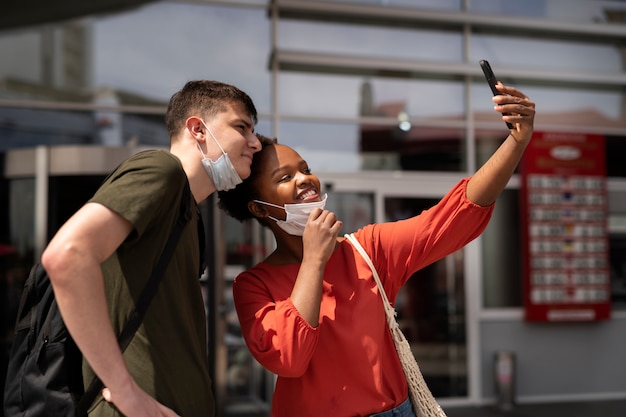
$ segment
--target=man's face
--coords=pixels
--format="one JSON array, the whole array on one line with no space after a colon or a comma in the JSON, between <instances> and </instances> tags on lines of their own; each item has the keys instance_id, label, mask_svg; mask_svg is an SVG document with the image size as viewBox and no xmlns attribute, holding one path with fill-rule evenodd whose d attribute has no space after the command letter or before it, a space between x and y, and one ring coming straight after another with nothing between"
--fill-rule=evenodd
<instances>
[{"instance_id":1,"label":"man's face","mask_svg":"<svg viewBox=\"0 0 626 417\"><path fill-rule=\"evenodd\" d=\"M220 146L229 157L239 176L243 179L247 178L250 174L250 168L252 161L253 154L257 152L261 149L261 145L258 139L254 133L254 125L251 117L246 111L244 105L238 104L227 104L226 111L218 113L214 118L205 121L206 125L210 128L215 138L215 140L208 131L206 137L207 156L215 162L222 154Z\"/></svg>"}]
</instances>

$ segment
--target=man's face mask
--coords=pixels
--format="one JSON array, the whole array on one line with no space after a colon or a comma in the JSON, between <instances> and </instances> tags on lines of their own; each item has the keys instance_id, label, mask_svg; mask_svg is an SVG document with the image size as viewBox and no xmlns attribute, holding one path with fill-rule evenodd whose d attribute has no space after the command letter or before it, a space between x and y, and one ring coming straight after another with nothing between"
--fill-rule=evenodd
<instances>
[{"instance_id":1,"label":"man's face mask","mask_svg":"<svg viewBox=\"0 0 626 417\"><path fill-rule=\"evenodd\" d=\"M234 167L227 153L225 153L223 149L212 132L205 123L205 122L201 120L202 123L220 149L223 154L215 161L213 161L204 154L198 142L197 146L202 156L202 164L209 177L213 182L218 191L229 190L233 188L238 184L242 182L241 178Z\"/></svg>"},{"instance_id":2,"label":"man's face mask","mask_svg":"<svg viewBox=\"0 0 626 417\"><path fill-rule=\"evenodd\" d=\"M313 209L318 207L323 210L326 204L327 194L325 194L320 202L311 202L295 204L284 204L283 208L281 206L259 200L253 200L256 202L275 207L284 209L286 213L286 220L280 220L270 216L267 216L276 222L278 226L290 235L298 236L302 236L309 216Z\"/></svg>"}]
</instances>

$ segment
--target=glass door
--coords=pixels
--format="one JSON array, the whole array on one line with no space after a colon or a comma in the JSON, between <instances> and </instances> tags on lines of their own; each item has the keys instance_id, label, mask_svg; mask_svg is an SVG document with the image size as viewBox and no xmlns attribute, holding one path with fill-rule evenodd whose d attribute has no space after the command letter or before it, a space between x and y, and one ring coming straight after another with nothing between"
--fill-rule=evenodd
<instances>
[{"instance_id":1,"label":"glass door","mask_svg":"<svg viewBox=\"0 0 626 417\"><path fill-rule=\"evenodd\" d=\"M470 299L466 290L466 283L478 281L477 247L473 245L460 250L416 272L398 294L396 301L397 319L409 343L427 383L435 397L446 402L470 397L470 369L477 369L468 350L470 335L475 335L476 329L469 325ZM412 217L433 206L461 179L460 175L447 173L368 172L356 174L336 174L323 176L322 180L334 193L329 195L329 202L342 195L368 195L372 204L372 219L376 222L390 222ZM336 214L344 223L344 233L356 230L359 226L357 221L353 226L349 223L352 219L348 200L344 205L345 212Z\"/></svg>"},{"instance_id":2,"label":"glass door","mask_svg":"<svg viewBox=\"0 0 626 417\"><path fill-rule=\"evenodd\" d=\"M416 272L398 294L396 302L397 320L409 343L427 383L435 397L460 397L468 395L467 382L467 366L465 321L464 254L462 249ZM414 216L437 203L437 199L424 198L384 197L385 221L396 221Z\"/></svg>"}]
</instances>

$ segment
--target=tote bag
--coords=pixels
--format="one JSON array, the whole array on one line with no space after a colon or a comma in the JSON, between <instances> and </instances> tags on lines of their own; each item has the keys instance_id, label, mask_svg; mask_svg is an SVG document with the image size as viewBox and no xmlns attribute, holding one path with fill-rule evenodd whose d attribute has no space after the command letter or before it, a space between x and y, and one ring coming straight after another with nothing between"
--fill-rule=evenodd
<instances>
[{"instance_id":1,"label":"tote bag","mask_svg":"<svg viewBox=\"0 0 626 417\"><path fill-rule=\"evenodd\" d=\"M345 236L359 252L371 269L375 280L379 288L385 311L388 325L403 369L406 377L409 389L409 396L412 404L413 410L417 417L446 417L445 413L433 396L430 390L427 386L407 340L400 328L395 318L396 312L390 303L387 297L377 272L370 258L358 241L352 234L346 234Z\"/></svg>"}]
</instances>

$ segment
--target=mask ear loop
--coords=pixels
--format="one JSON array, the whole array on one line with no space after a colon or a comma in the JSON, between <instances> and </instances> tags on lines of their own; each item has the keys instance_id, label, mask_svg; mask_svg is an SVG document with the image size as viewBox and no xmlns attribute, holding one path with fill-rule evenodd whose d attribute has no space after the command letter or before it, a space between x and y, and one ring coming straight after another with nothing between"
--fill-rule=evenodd
<instances>
[{"instance_id":1,"label":"mask ear loop","mask_svg":"<svg viewBox=\"0 0 626 417\"><path fill-rule=\"evenodd\" d=\"M261 204L272 206L277 208L282 209L286 211L284 208L278 205L270 203L255 199L251 201ZM268 215L267 217L277 223L282 220L280 220L278 219Z\"/></svg>"},{"instance_id":2,"label":"mask ear loop","mask_svg":"<svg viewBox=\"0 0 626 417\"><path fill-rule=\"evenodd\" d=\"M210 134L216 144L217 144L221 151L223 155L226 155L225 151L223 149L212 132L210 128L207 126L203 120L201 120L202 123L207 130Z\"/></svg>"},{"instance_id":3,"label":"mask ear loop","mask_svg":"<svg viewBox=\"0 0 626 417\"><path fill-rule=\"evenodd\" d=\"M277 205L272 203L265 202L260 200L251 200L258 203L275 207L281 209L285 210L286 209L282 206Z\"/></svg>"},{"instance_id":4,"label":"mask ear loop","mask_svg":"<svg viewBox=\"0 0 626 417\"><path fill-rule=\"evenodd\" d=\"M202 150L198 142L196 142L197 147L203 158L207 158L207 157Z\"/></svg>"}]
</instances>

